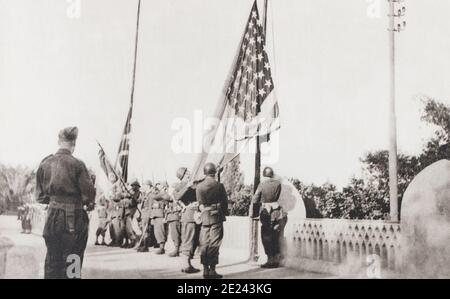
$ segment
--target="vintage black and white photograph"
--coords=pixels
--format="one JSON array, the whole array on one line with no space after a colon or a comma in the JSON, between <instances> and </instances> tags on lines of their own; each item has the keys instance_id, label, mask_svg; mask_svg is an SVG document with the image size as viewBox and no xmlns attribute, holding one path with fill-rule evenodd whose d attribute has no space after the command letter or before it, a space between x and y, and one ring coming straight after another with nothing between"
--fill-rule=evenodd
<instances>
[{"instance_id":1,"label":"vintage black and white photograph","mask_svg":"<svg viewBox=\"0 0 450 299\"><path fill-rule=\"evenodd\" d=\"M0 0L0 279L179 279L178 294L246 293L267 295L273 291L270 281L282 279L449 279L450 271L450 0L439 0ZM224 282L220 291L207 285L214 279ZM196 279L197 288L188 282Z\"/></svg>"}]
</instances>

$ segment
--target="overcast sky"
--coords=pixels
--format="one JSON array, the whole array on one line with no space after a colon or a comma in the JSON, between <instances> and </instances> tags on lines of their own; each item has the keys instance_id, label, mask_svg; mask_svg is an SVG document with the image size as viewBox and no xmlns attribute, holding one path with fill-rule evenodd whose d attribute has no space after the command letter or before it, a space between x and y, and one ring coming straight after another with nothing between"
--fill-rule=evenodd
<instances>
[{"instance_id":1,"label":"overcast sky","mask_svg":"<svg viewBox=\"0 0 450 299\"><path fill-rule=\"evenodd\" d=\"M79 0L81 7L79 18L67 11L73 3L60 0L0 0L0 162L13 165L24 164L36 168L41 159L56 150L58 129L70 125L77 125L80 129L78 145L75 154L94 169L99 169L97 138L114 161L129 105L137 0ZM280 175L296 177L307 182L321 183L329 181L342 185L360 170L359 158L368 150L387 149L388 75L388 39L386 11L384 5L379 18L368 17L369 0L271 0L269 5L268 46L281 117L280 156L275 168ZM133 125L129 171L131 177L173 180L176 168L182 165L191 166L195 158L194 154L175 154L171 148L171 140L176 132L170 128L173 120L180 116L193 120L195 110L201 110L205 117L213 113L235 56L253 0L142 0ZM414 96L423 93L450 104L450 17L450 0L406 0L408 28L397 37L397 85L398 144L400 152L417 153L434 128L428 128L419 120L421 104ZM247 180L251 179L251 156L243 156Z\"/></svg>"}]
</instances>

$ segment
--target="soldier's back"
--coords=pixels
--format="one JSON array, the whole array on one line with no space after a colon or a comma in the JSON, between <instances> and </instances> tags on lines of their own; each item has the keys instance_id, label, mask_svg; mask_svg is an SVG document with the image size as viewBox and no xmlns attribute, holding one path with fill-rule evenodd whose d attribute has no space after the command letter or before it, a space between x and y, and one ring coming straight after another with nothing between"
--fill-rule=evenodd
<instances>
[{"instance_id":1,"label":"soldier's back","mask_svg":"<svg viewBox=\"0 0 450 299\"><path fill-rule=\"evenodd\" d=\"M263 203L267 203L274 202L278 201L281 191L281 183L278 179L270 178L260 184L261 194L261 200Z\"/></svg>"}]
</instances>

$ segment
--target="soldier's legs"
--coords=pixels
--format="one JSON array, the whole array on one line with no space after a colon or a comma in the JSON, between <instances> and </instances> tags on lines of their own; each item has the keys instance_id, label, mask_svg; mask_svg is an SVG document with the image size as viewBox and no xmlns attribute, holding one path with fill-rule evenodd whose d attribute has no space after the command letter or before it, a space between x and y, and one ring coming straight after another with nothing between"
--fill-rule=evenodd
<instances>
[{"instance_id":1,"label":"soldier's legs","mask_svg":"<svg viewBox=\"0 0 450 299\"><path fill-rule=\"evenodd\" d=\"M136 239L136 235L132 226L132 216L130 215L126 217L125 222L125 227L127 238L131 243L130 242L130 247L133 247Z\"/></svg>"},{"instance_id":2,"label":"soldier's legs","mask_svg":"<svg viewBox=\"0 0 450 299\"><path fill-rule=\"evenodd\" d=\"M181 223L178 221L173 221L169 222L168 226L170 233L174 246L174 251L169 254L170 257L174 257L179 255L179 252L181 240Z\"/></svg>"},{"instance_id":3,"label":"soldier's legs","mask_svg":"<svg viewBox=\"0 0 450 299\"><path fill-rule=\"evenodd\" d=\"M191 261L194 255L198 242L198 237L199 231L198 226L193 222L181 222L181 244L180 251L183 256L183 265L182 272L187 273L196 273L200 271L192 266Z\"/></svg>"},{"instance_id":4,"label":"soldier's legs","mask_svg":"<svg viewBox=\"0 0 450 299\"><path fill-rule=\"evenodd\" d=\"M159 245L159 250L154 253L158 254L162 254L166 253L164 247L167 239L167 234L166 229L167 231L167 226L163 218L155 218L151 220L154 226L154 232L156 240Z\"/></svg>"},{"instance_id":5,"label":"soldier's legs","mask_svg":"<svg viewBox=\"0 0 450 299\"><path fill-rule=\"evenodd\" d=\"M204 278L221 278L222 276L216 273L215 268L218 263L219 259L219 250L222 242L223 236L223 223L220 223L209 226L201 226L200 237L201 261L204 267Z\"/></svg>"},{"instance_id":6,"label":"soldier's legs","mask_svg":"<svg viewBox=\"0 0 450 299\"><path fill-rule=\"evenodd\" d=\"M46 259L45 257L44 276L45 279L60 279L64 278L65 273L64 272L64 263L61 244L57 238L48 237L44 237L45 243L47 248Z\"/></svg>"}]
</instances>

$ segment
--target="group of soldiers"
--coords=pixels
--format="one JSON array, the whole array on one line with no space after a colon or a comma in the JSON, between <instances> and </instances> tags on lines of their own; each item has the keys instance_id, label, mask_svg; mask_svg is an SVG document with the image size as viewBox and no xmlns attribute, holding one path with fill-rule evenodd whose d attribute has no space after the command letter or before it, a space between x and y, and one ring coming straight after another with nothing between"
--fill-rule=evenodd
<instances>
[{"instance_id":1,"label":"group of soldiers","mask_svg":"<svg viewBox=\"0 0 450 299\"><path fill-rule=\"evenodd\" d=\"M198 247L200 254L200 261L203 266L203 277L209 279L222 278L216 271L216 266L219 262L219 252L224 234L224 223L228 209L228 198L224 185L216 180L217 168L213 163L206 163L203 170L205 176L199 180L193 180L188 169L183 167L178 169L176 173L178 180L171 188L165 183L157 183L154 187L150 181L145 181L143 188L136 180L128 187L121 180L113 183L111 195L100 198L97 208L99 223L96 236L96 245L106 245L105 236L108 229L111 237L110 245L136 249L141 252L148 251L149 246L157 247L156 254L164 254L169 231L174 245L174 251L168 255L174 257L182 255L183 261L181 272L194 273L201 272L190 263ZM75 148L78 130L75 126L60 130L58 143L60 148L56 153L45 158L39 166L36 177L36 198L39 203L48 205L47 217L43 233L47 249L45 264L45 278L74 278L67 273L70 265L69 257L76 255L81 260L80 273L88 237L89 223L88 212L94 210L96 193L93 179L89 174L84 163L72 156ZM262 240L268 260L262 267L274 268L279 266L281 257L280 242L288 216L278 202L281 191L281 182L275 178L271 167L265 167L263 174L265 179L258 187L253 198L250 213L251 217L260 219ZM140 223L140 228L136 228L134 218Z\"/></svg>"},{"instance_id":2,"label":"group of soldiers","mask_svg":"<svg viewBox=\"0 0 450 299\"><path fill-rule=\"evenodd\" d=\"M183 262L181 271L185 273L196 273L201 270L194 268L191 262L198 247L200 246L201 256L201 261L204 267L204 278L221 278L214 267L218 264L219 250L223 235L223 224L228 207L227 196L224 186L215 180L217 170L215 164L207 163L204 169L205 178L198 181L191 181L190 171L184 167L179 168L176 173L178 180L170 189L169 184L161 182L153 185L151 181L145 181L142 187L137 180L131 183L129 188L121 181L114 182L110 196L102 196L97 205L99 224L96 234L96 245L119 246L125 248L133 248L140 252L148 252L150 247L157 247L155 254L165 254L165 247L169 234L173 243L173 251L167 255L173 257L183 256ZM105 238L108 229L110 234L111 242L106 245ZM133 224L139 222L139 227ZM98 242L101 237L102 242Z\"/></svg>"}]
</instances>

